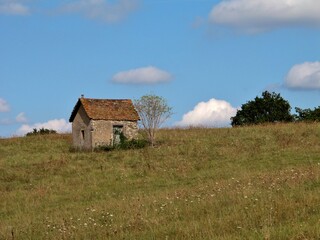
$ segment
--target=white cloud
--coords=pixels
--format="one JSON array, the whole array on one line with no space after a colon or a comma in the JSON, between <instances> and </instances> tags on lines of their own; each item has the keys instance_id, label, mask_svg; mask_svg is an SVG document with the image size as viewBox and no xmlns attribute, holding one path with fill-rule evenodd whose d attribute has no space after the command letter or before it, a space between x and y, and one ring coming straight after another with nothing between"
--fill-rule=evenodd
<instances>
[{"instance_id":1,"label":"white cloud","mask_svg":"<svg viewBox=\"0 0 320 240\"><path fill-rule=\"evenodd\" d=\"M290 26L320 26L320 0L223 0L213 8L209 16L209 21L214 24L219 24L227 26L251 33L269 30L276 28Z\"/></svg>"},{"instance_id":2,"label":"white cloud","mask_svg":"<svg viewBox=\"0 0 320 240\"><path fill-rule=\"evenodd\" d=\"M0 0L0 14L13 15L27 15L30 13L30 9L20 1L10 0Z\"/></svg>"},{"instance_id":3,"label":"white cloud","mask_svg":"<svg viewBox=\"0 0 320 240\"><path fill-rule=\"evenodd\" d=\"M231 104L223 100L218 100L213 98L206 102L201 102L196 105L193 110L185 114L184 115L181 121L176 124L179 126L198 126L217 127L221 127L230 126L231 122L230 118L236 115L237 109L231 106Z\"/></svg>"},{"instance_id":4,"label":"white cloud","mask_svg":"<svg viewBox=\"0 0 320 240\"><path fill-rule=\"evenodd\" d=\"M0 112L6 112L10 111L10 109L9 105L4 99L0 98Z\"/></svg>"},{"instance_id":5,"label":"white cloud","mask_svg":"<svg viewBox=\"0 0 320 240\"><path fill-rule=\"evenodd\" d=\"M76 1L73 1L61 7L60 11L64 13L78 13L88 18L101 20L105 22L110 23L121 21L123 19L132 12L138 8L139 2L138 0L115 0L112 4L108 1L104 0L80 0Z\"/></svg>"},{"instance_id":6,"label":"white cloud","mask_svg":"<svg viewBox=\"0 0 320 240\"><path fill-rule=\"evenodd\" d=\"M134 69L127 71L120 72L114 75L112 79L112 81L117 83L132 84L154 84L163 82L167 82L171 80L172 80L173 76L169 73L165 71L152 66L148 66L150 67L146 67Z\"/></svg>"},{"instance_id":7,"label":"white cloud","mask_svg":"<svg viewBox=\"0 0 320 240\"><path fill-rule=\"evenodd\" d=\"M291 68L286 77L285 82L285 86L289 88L296 89L320 89L320 62L306 62L304 63L295 65Z\"/></svg>"},{"instance_id":8,"label":"white cloud","mask_svg":"<svg viewBox=\"0 0 320 240\"><path fill-rule=\"evenodd\" d=\"M19 113L16 117L16 122L21 123L26 123L27 121L27 119L24 112Z\"/></svg>"},{"instance_id":9,"label":"white cloud","mask_svg":"<svg viewBox=\"0 0 320 240\"><path fill-rule=\"evenodd\" d=\"M48 122L42 123L37 123L32 125L24 124L17 130L16 134L20 136L32 131L33 131L34 128L38 129L42 128L55 130L60 133L69 132L71 131L71 124L64 119L55 119L53 120L49 120Z\"/></svg>"}]
</instances>

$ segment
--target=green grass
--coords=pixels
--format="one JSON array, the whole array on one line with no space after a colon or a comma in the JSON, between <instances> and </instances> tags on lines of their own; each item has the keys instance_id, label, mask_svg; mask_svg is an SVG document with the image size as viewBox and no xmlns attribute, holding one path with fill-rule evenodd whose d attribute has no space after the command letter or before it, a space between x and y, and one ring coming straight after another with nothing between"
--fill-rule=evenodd
<instances>
[{"instance_id":1,"label":"green grass","mask_svg":"<svg viewBox=\"0 0 320 240\"><path fill-rule=\"evenodd\" d=\"M21 138L0 139L0 240L5 239L320 239L320 124L283 124L226 129L175 129L158 131L159 146L135 150L119 150L108 152L70 152L71 135L38 136Z\"/></svg>"}]
</instances>

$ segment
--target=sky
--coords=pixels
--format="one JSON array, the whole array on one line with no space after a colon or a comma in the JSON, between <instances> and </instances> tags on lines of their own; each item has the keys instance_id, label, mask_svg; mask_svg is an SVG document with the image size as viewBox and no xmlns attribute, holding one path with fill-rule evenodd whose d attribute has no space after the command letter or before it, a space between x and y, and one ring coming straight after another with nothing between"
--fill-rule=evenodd
<instances>
[{"instance_id":1,"label":"sky","mask_svg":"<svg viewBox=\"0 0 320 240\"><path fill-rule=\"evenodd\" d=\"M293 112L295 107L314 109L320 105L320 0L58 0L54 1L36 0L0 0L0 137L22 136L33 129L42 127L64 132L71 131L69 118L74 106L81 94L88 98L121 99L137 99L146 94L154 94L164 97L172 108L174 115L166 122L165 127L186 127L191 126L230 127L230 119L242 105L258 96L264 91L276 92L289 102Z\"/></svg>"}]
</instances>

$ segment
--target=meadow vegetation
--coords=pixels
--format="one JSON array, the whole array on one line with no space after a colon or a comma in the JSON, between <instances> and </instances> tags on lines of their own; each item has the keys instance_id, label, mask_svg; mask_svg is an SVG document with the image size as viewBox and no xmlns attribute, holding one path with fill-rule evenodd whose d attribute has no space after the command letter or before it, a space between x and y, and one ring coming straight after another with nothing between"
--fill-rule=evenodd
<instances>
[{"instance_id":1,"label":"meadow vegetation","mask_svg":"<svg viewBox=\"0 0 320 240\"><path fill-rule=\"evenodd\" d=\"M252 239L320 239L320 123L290 123L236 128L214 129L197 128L183 129L163 129L158 132L158 146L138 149L90 152L82 152L70 151L71 135L40 135L20 138L0 139L0 239Z\"/></svg>"}]
</instances>

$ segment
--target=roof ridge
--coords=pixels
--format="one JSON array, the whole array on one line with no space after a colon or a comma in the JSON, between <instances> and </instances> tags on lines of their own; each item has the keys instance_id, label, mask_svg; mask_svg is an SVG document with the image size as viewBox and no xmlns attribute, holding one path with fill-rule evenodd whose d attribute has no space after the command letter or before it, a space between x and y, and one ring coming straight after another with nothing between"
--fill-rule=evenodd
<instances>
[{"instance_id":1,"label":"roof ridge","mask_svg":"<svg viewBox=\"0 0 320 240\"><path fill-rule=\"evenodd\" d=\"M124 98L118 99L120 98L113 98L115 99L111 98L106 99L104 98L80 98L78 99L92 100L132 100L128 98Z\"/></svg>"},{"instance_id":2,"label":"roof ridge","mask_svg":"<svg viewBox=\"0 0 320 240\"><path fill-rule=\"evenodd\" d=\"M103 120L136 121L140 120L139 116L135 108L131 99L108 99L86 98L83 97L78 99L77 103L74 108L70 117L69 121L72 122L78 111L81 105L82 105L86 113L90 119L99 120L97 119Z\"/></svg>"}]
</instances>

